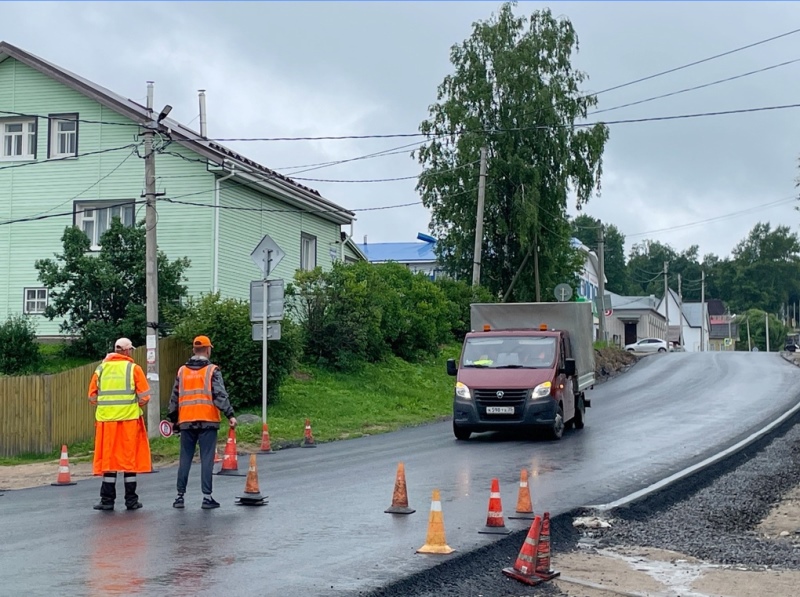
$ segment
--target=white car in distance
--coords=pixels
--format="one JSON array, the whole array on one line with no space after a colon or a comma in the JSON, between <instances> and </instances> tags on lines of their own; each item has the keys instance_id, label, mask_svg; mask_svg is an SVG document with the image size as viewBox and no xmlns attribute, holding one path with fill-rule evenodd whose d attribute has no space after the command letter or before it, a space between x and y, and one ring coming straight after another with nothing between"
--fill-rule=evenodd
<instances>
[{"instance_id":1,"label":"white car in distance","mask_svg":"<svg viewBox=\"0 0 800 597\"><path fill-rule=\"evenodd\" d=\"M667 342L662 339L654 338L644 338L634 343L626 345L624 349L630 352L653 353L657 352L664 353L668 351L669 349Z\"/></svg>"}]
</instances>

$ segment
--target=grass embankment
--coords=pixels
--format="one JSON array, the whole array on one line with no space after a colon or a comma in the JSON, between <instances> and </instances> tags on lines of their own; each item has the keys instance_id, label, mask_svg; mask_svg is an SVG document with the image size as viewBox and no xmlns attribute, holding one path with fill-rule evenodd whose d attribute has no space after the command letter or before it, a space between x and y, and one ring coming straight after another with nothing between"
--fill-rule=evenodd
<instances>
[{"instance_id":1,"label":"grass embankment","mask_svg":"<svg viewBox=\"0 0 800 597\"><path fill-rule=\"evenodd\" d=\"M444 348L439 356L415 364L393 357L381 364L367 364L360 373L336 373L316 367L303 367L283 383L280 400L268 407L268 421L272 450L299 445L303 440L305 418L310 420L315 441L322 442L377 434L436 420L451 413L453 379L446 375L445 364L447 358L457 358L461 346L451 345ZM262 427L260 422L239 425L237 429L237 446L240 452L254 451L260 447ZM164 438L159 436L151 441L151 449L155 463L177 459L179 452L179 441L177 437ZM58 452L47 455L23 455L13 458L0 459L0 466L58 459ZM70 461L88 459L93 446L92 440L69 445ZM228 424L223 420L219 436L220 445L224 443ZM249 412L261 416L261 406L237 412L237 417Z\"/></svg>"},{"instance_id":2,"label":"grass embankment","mask_svg":"<svg viewBox=\"0 0 800 597\"><path fill-rule=\"evenodd\" d=\"M63 355L63 344L39 344L39 350L42 360L37 374L53 374L85 365L93 362L99 360L82 357L68 357Z\"/></svg>"}]
</instances>

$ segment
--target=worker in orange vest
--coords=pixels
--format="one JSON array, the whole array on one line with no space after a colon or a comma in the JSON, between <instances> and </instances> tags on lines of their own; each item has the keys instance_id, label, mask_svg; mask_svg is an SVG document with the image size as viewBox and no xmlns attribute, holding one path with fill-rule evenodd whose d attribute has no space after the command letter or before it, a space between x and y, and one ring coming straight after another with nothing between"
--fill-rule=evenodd
<instances>
[{"instance_id":1,"label":"worker in orange vest","mask_svg":"<svg viewBox=\"0 0 800 597\"><path fill-rule=\"evenodd\" d=\"M91 378L88 393L90 403L96 406L95 443L93 466L93 475L103 475L100 492L100 502L93 507L97 510L113 510L116 497L116 483L118 471L122 471L124 476L125 504L128 510L135 510L143 507L136 492L137 484L136 473L151 472L152 466L149 442L144 422L142 407L149 402L151 390L144 372L132 359L133 345L128 338L120 338L115 343L114 352L107 355L96 369Z\"/></svg>"},{"instance_id":2,"label":"worker in orange vest","mask_svg":"<svg viewBox=\"0 0 800 597\"><path fill-rule=\"evenodd\" d=\"M193 340L193 356L178 370L168 409L168 416L180 438L181 447L177 480L177 496L173 504L174 508L184 508L184 496L196 447L199 442L201 463L201 489L204 497L201 507L205 509L217 508L221 505L212 498L212 483L213 463L220 421L220 411L228 418L231 427L235 427L236 421L219 367L209 361L212 347L209 337L200 335Z\"/></svg>"}]
</instances>

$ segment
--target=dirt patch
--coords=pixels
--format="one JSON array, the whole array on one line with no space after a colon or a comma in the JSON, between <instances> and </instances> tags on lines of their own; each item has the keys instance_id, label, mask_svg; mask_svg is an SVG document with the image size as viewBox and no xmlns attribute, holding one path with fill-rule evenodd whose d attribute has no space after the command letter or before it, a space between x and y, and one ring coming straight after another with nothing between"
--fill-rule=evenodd
<instances>
[{"instance_id":1,"label":"dirt patch","mask_svg":"<svg viewBox=\"0 0 800 597\"><path fill-rule=\"evenodd\" d=\"M756 528L759 533L771 539L782 538L796 542L800 542L800 486L793 489L782 497L769 514Z\"/></svg>"},{"instance_id":2,"label":"dirt patch","mask_svg":"<svg viewBox=\"0 0 800 597\"><path fill-rule=\"evenodd\" d=\"M626 371L637 362L639 358L634 354L618 348L610 347L595 350L595 375L598 383L620 374Z\"/></svg>"}]
</instances>

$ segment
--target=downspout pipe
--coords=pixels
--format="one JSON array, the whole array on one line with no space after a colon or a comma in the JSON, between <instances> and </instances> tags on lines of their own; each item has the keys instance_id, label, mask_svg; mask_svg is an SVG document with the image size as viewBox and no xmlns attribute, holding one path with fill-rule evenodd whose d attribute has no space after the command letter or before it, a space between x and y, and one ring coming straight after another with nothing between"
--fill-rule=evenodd
<instances>
[{"instance_id":1,"label":"downspout pipe","mask_svg":"<svg viewBox=\"0 0 800 597\"><path fill-rule=\"evenodd\" d=\"M220 226L220 191L222 182L234 176L235 164L232 164L230 174L215 179L214 200L214 218L213 222L214 230L214 248L213 252L214 256L213 267L213 293L219 292L219 256L220 236L219 232Z\"/></svg>"}]
</instances>

